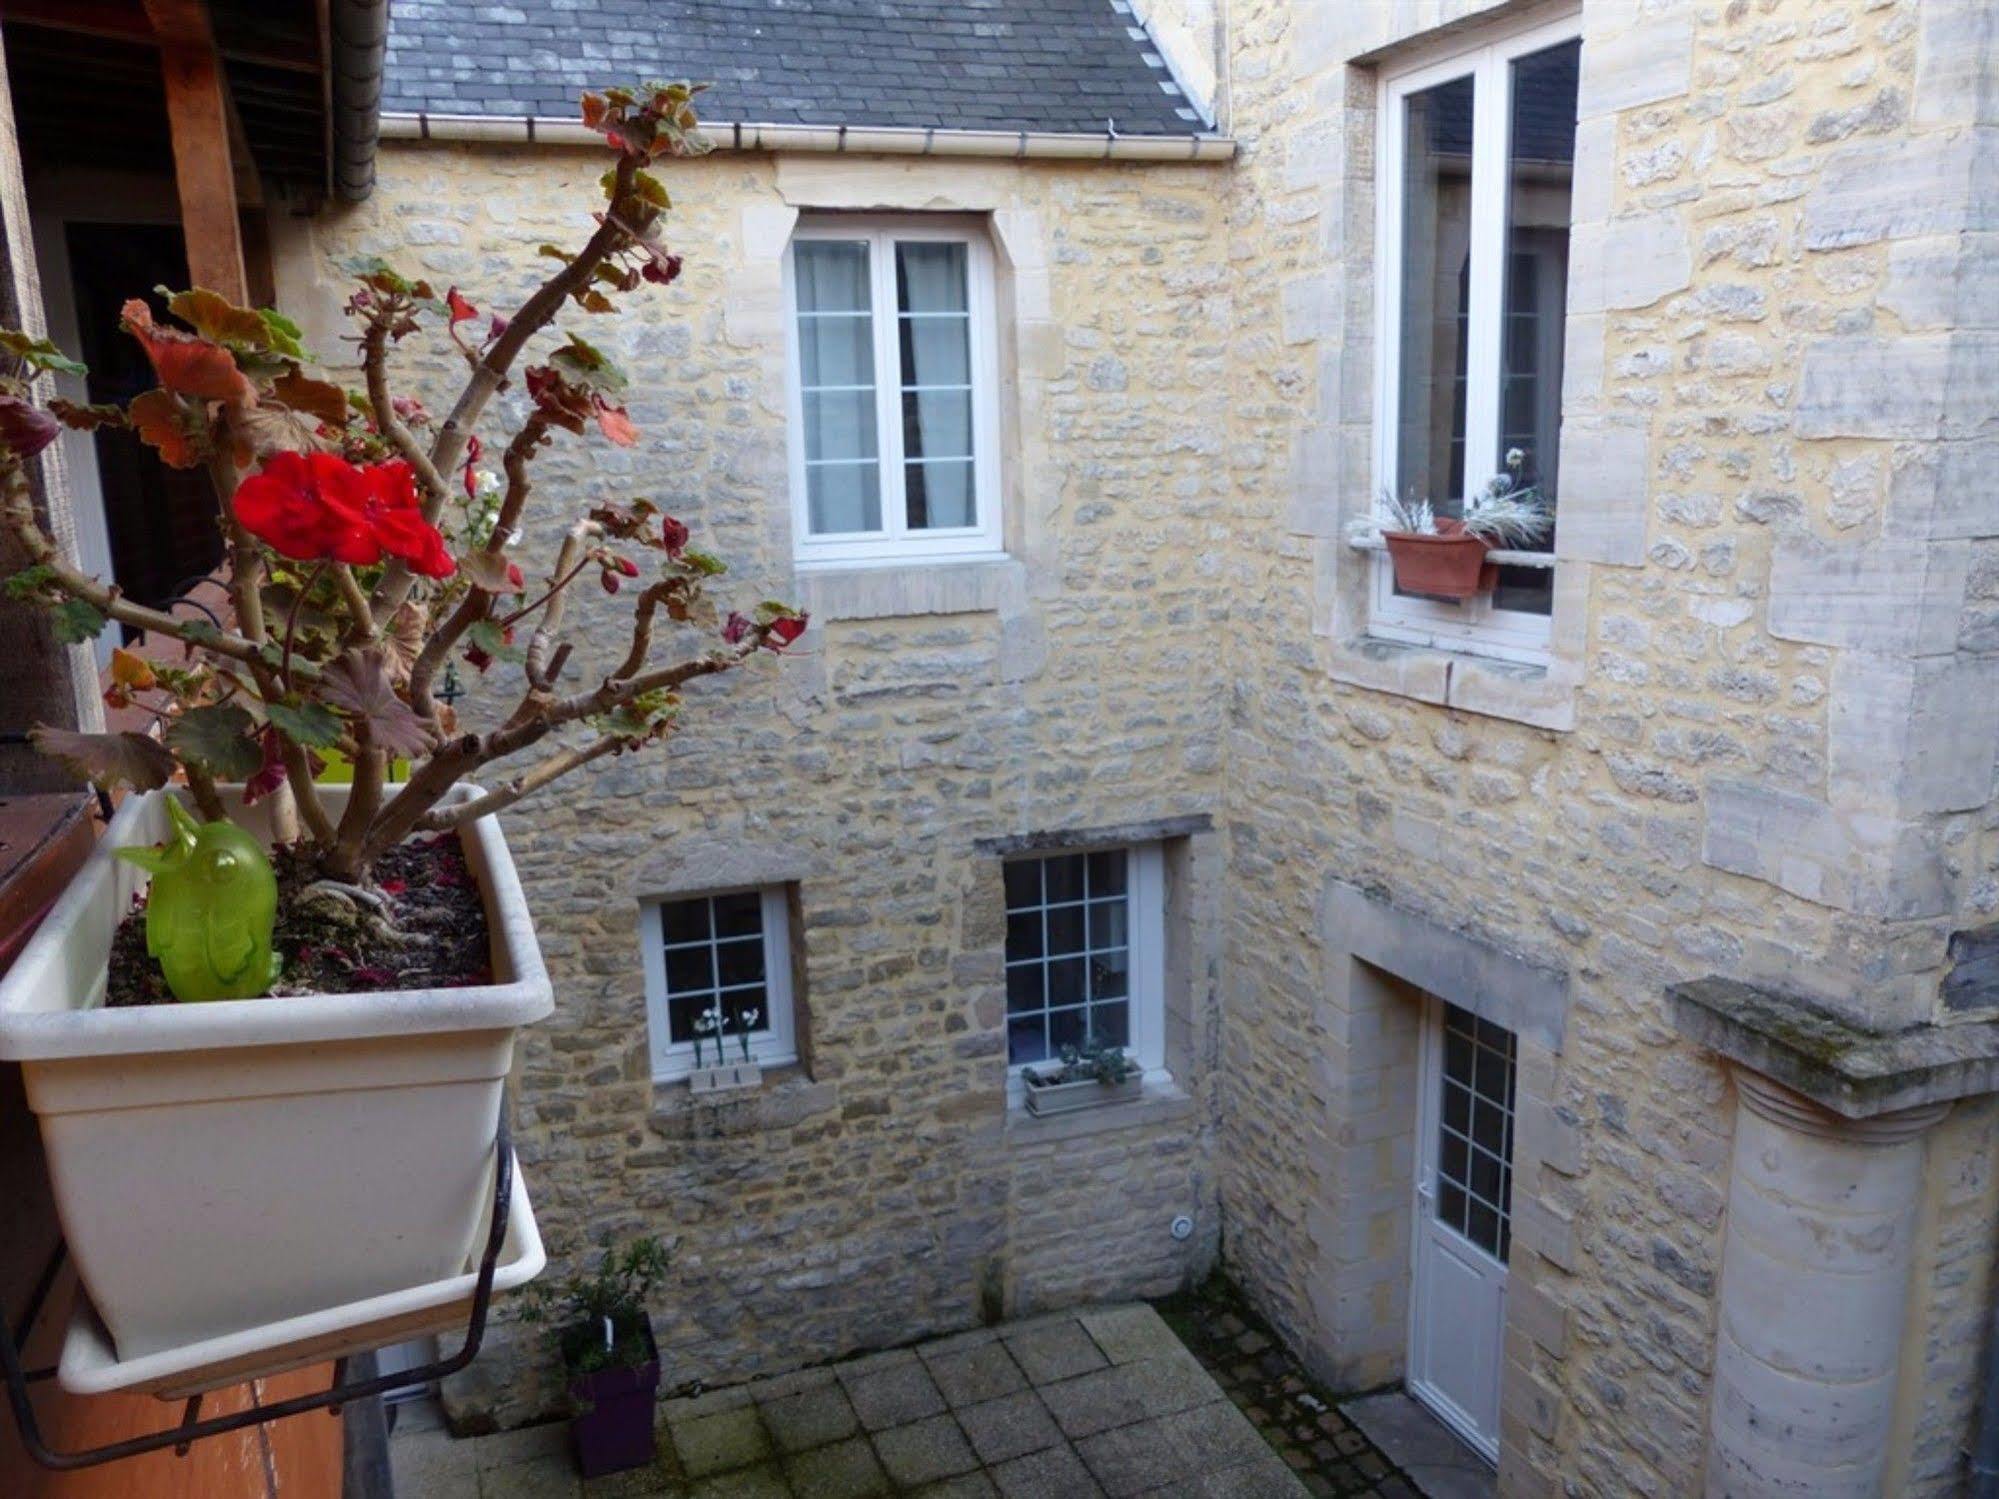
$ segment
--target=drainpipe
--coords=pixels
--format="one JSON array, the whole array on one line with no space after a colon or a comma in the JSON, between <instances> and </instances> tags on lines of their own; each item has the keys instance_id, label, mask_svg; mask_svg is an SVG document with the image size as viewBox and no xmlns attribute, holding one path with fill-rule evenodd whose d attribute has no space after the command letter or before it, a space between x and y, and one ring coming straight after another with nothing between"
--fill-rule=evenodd
<instances>
[{"instance_id":1,"label":"drainpipe","mask_svg":"<svg viewBox=\"0 0 1999 1499\"><path fill-rule=\"evenodd\" d=\"M1992 1310L1988 1326L1987 1361L1976 1441L1971 1453L1970 1474L1970 1499L1999 1499L1999 1275L1995 1275L1995 1283L1992 1293Z\"/></svg>"},{"instance_id":2,"label":"drainpipe","mask_svg":"<svg viewBox=\"0 0 1999 1499\"><path fill-rule=\"evenodd\" d=\"M329 36L331 167L332 191L343 202L357 202L366 198L374 186L376 149L380 131L380 108L389 14L389 0L334 0L328 15Z\"/></svg>"},{"instance_id":3,"label":"drainpipe","mask_svg":"<svg viewBox=\"0 0 1999 1499\"><path fill-rule=\"evenodd\" d=\"M717 150L966 157L1224 163L1236 156L1235 140L1205 133L1176 136L890 127L704 122L702 130ZM391 112L378 118L382 138L463 142L529 142L547 145L602 146L602 137L574 119Z\"/></svg>"}]
</instances>

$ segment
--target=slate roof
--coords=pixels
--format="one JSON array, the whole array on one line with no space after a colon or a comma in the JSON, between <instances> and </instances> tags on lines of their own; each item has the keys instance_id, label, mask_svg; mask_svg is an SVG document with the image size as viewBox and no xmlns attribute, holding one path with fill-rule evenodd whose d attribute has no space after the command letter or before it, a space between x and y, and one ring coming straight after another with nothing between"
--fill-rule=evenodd
<instances>
[{"instance_id":1,"label":"slate roof","mask_svg":"<svg viewBox=\"0 0 1999 1499\"><path fill-rule=\"evenodd\" d=\"M832 124L1103 133L1109 120L1120 134L1186 134L1206 129L1122 0L594 0L392 0L383 112L572 118L582 89L658 78L712 81L702 114L717 123Z\"/></svg>"}]
</instances>

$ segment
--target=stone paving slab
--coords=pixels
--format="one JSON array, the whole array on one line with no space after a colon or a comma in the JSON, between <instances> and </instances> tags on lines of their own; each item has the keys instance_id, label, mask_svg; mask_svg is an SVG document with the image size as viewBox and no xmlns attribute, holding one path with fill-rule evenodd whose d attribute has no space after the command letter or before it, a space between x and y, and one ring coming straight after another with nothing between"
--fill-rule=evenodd
<instances>
[{"instance_id":1,"label":"stone paving slab","mask_svg":"<svg viewBox=\"0 0 1999 1499\"><path fill-rule=\"evenodd\" d=\"M574 1473L561 1423L458 1443L437 1432L409 1433L391 1443L399 1499L786 1499L861 1499L908 1495L936 1499L1200 1499L1309 1499L1307 1490L1150 1306L1130 1305L1056 1314L664 1403L659 1408L660 1459L654 1467L585 1484Z\"/></svg>"}]
</instances>

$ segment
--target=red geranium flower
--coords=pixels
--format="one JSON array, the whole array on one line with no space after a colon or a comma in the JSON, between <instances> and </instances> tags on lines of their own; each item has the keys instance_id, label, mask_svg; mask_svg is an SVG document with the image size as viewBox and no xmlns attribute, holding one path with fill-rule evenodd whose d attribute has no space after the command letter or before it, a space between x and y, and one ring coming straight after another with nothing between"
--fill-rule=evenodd
<instances>
[{"instance_id":1,"label":"red geranium flower","mask_svg":"<svg viewBox=\"0 0 1999 1499\"><path fill-rule=\"evenodd\" d=\"M439 532L423 518L412 469L407 462L396 460L366 466L358 470L362 482L359 507L350 508L353 488L343 487L327 495L328 503L351 526L362 532L378 551L404 560L418 574L434 578L448 577L456 568Z\"/></svg>"},{"instance_id":2,"label":"red geranium flower","mask_svg":"<svg viewBox=\"0 0 1999 1499\"><path fill-rule=\"evenodd\" d=\"M375 560L364 548L365 538L354 535L336 516L326 497L330 490L359 491L365 484L358 469L335 455L317 452L309 454L287 451L271 455L258 472L242 480L232 501L239 522L283 555L301 561L331 557L349 563ZM362 500L356 492L345 509L357 509Z\"/></svg>"},{"instance_id":3,"label":"red geranium flower","mask_svg":"<svg viewBox=\"0 0 1999 1499\"><path fill-rule=\"evenodd\" d=\"M376 564L386 554L403 559L421 576L446 577L456 569L439 532L423 519L410 467L401 460L358 467L333 454L280 452L239 485L233 503L238 518L246 528L282 554L296 560L328 559L356 565Z\"/></svg>"}]
</instances>

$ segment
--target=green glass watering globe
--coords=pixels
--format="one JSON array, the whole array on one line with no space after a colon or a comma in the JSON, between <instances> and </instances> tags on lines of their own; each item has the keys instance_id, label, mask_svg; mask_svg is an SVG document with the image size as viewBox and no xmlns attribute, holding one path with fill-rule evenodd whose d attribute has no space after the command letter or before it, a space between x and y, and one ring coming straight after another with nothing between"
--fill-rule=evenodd
<instances>
[{"instance_id":1,"label":"green glass watering globe","mask_svg":"<svg viewBox=\"0 0 1999 1499\"><path fill-rule=\"evenodd\" d=\"M199 1001L257 998L266 994L278 976L282 960L272 950L278 886L268 855L255 837L228 821L200 823L169 793L164 799L174 832L166 844L149 848L120 847L115 854L152 874L146 910L147 952L159 962L170 990L179 1001Z\"/></svg>"}]
</instances>

